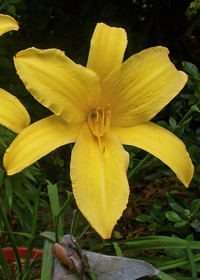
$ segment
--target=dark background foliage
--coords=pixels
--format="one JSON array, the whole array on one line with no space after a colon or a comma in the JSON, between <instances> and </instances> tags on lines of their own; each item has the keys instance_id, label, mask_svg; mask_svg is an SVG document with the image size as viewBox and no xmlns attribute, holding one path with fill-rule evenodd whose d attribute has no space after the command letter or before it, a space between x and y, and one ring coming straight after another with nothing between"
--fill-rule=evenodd
<instances>
[{"instance_id":1,"label":"dark background foliage","mask_svg":"<svg viewBox=\"0 0 200 280\"><path fill-rule=\"evenodd\" d=\"M191 18L186 16L186 11L192 1L188 0L157 0L146 0L132 1L128 0L122 1L105 0L67 1L63 0L57 1L42 0L40 1L34 0L30 1L26 0L16 4L16 15L21 25L17 36L20 38L20 47L35 46L41 48L55 47L64 50L69 57L78 62L86 63L90 39L97 22L103 22L109 25L122 27L127 30L129 41L129 45L126 55L129 56L145 48L157 45L163 45L169 47L173 56L182 60L194 59L199 61L198 36L198 30L196 30L195 16ZM199 19L199 13L195 15Z\"/></svg>"},{"instance_id":2,"label":"dark background foliage","mask_svg":"<svg viewBox=\"0 0 200 280\"><path fill-rule=\"evenodd\" d=\"M171 58L178 68L182 68L181 64L183 60L193 62L198 66L200 62L199 43L199 25L200 11L198 5L194 6L192 1L188 0L123 0L72 0L74 1L62 0L57 1L49 0L0 0L0 12L11 15L18 21L20 28L18 32L13 32L13 36L6 34L0 38L2 54L0 51L0 71L2 67L0 79L0 86L18 96L26 106L30 113L33 121L40 119L42 117L50 113L42 107L27 93L15 72L12 61L12 57L19 51L33 46L44 49L47 48L57 48L65 51L66 55L76 62L85 65L89 49L90 40L95 27L98 22L103 22L111 26L122 27L126 29L128 36L128 46L125 54L125 58L145 48L158 45L162 45L169 48ZM5 65L5 51L7 56Z\"/></svg>"},{"instance_id":3,"label":"dark background foliage","mask_svg":"<svg viewBox=\"0 0 200 280\"><path fill-rule=\"evenodd\" d=\"M128 34L129 44L126 55L129 56L145 48L157 45L163 45L169 48L173 56L177 59L186 60L191 58L199 61L198 30L198 22L200 17L198 9L195 11L194 15L185 13L192 1L188 0L123 0L125 1L117 0L76 0L72 1L64 0L55 1L49 0L12 0L8 1L2 0L2 12L9 12L14 15L20 25L20 29L16 36L15 46L16 50L33 46L40 48L46 48L55 47L64 50L69 57L78 62L86 63L90 39L97 22L103 22L112 26L117 26L125 28ZM11 5L15 8L10 9Z\"/></svg>"}]
</instances>

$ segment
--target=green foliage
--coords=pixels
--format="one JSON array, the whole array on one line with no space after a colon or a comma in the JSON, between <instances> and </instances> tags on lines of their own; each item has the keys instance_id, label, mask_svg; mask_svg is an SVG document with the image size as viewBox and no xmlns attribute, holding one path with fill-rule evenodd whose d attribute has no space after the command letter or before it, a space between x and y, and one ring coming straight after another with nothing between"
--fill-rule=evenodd
<instances>
[{"instance_id":1,"label":"green foliage","mask_svg":"<svg viewBox=\"0 0 200 280\"><path fill-rule=\"evenodd\" d=\"M200 210L199 212L200 204L200 199L196 199L192 201L190 206L186 206L181 199L174 195L166 192L169 203L169 204L173 210L174 211L166 211L165 214L168 220L172 222L174 222L174 227L182 227L186 225L191 226L196 232L200 232Z\"/></svg>"},{"instance_id":2,"label":"green foliage","mask_svg":"<svg viewBox=\"0 0 200 280\"><path fill-rule=\"evenodd\" d=\"M1 160L0 169L0 237L1 241L0 252L0 265L2 269L0 276L3 280L2 270L4 272L7 278L11 280L11 278L9 270L1 248L10 246L14 249L18 271L19 280L31 280L30 274L35 265L43 261L40 259L34 259L29 262L30 255L34 247L44 248L44 252L43 263L47 264L47 260L52 265L52 257L51 255L47 257L45 253L46 249L46 244L39 234L45 229L47 224L52 224L48 214L49 204L46 198L47 194L44 180L38 165L33 165L27 168L22 172L13 176L8 177L2 166L2 162ZM12 132L1 126L0 127L0 154L2 159L6 148L7 148L15 136ZM18 246L26 246L28 249L25 261L20 259L17 249ZM44 280L49 274L49 270L44 270L43 274ZM45 267L49 268L49 264ZM38 208L41 211L38 213ZM23 263L23 269L22 266L22 261Z\"/></svg>"},{"instance_id":3,"label":"green foliage","mask_svg":"<svg viewBox=\"0 0 200 280\"><path fill-rule=\"evenodd\" d=\"M199 100L200 94L200 76L198 68L192 63L187 62L183 62L183 66L185 70L188 74L188 79L187 86L184 90L181 96L187 103L183 101L185 106L184 107L189 109L185 116L184 121L188 122L186 125L184 130L181 135L185 140L191 157L195 165L195 173L193 183L197 182L196 183L197 186L199 186L200 175L199 170L200 165L199 158L200 153L199 146L200 148L199 129L199 123L200 117L199 112L200 98Z\"/></svg>"},{"instance_id":4,"label":"green foliage","mask_svg":"<svg viewBox=\"0 0 200 280\"><path fill-rule=\"evenodd\" d=\"M16 9L15 5L21 2L23 0L1 0L0 3L0 9L1 13L3 11L10 15L15 16L16 16Z\"/></svg>"},{"instance_id":5,"label":"green foliage","mask_svg":"<svg viewBox=\"0 0 200 280\"><path fill-rule=\"evenodd\" d=\"M15 254L18 271L18 279L21 280L27 280L31 279L30 276L31 268L35 266L34 265L38 263L38 261L33 261L29 264L29 259L33 248L38 237L36 234L37 224L37 210L38 210L40 194L41 186L38 189L36 194L34 198L35 202L33 206L33 214L31 224L30 233L26 234L22 232L17 232L18 235L20 235L28 237L28 241L27 248L28 248L23 269L22 266L22 262L18 253L17 246L16 237L15 239L15 234L12 230L12 227L10 222L7 216L8 215L5 207L3 202L1 200L0 205L0 214L6 231L8 235L9 241L13 249ZM7 278L7 279L11 279L7 265L7 264L0 246L0 253L1 257L0 260L0 264Z\"/></svg>"},{"instance_id":6,"label":"green foliage","mask_svg":"<svg viewBox=\"0 0 200 280\"><path fill-rule=\"evenodd\" d=\"M149 231L154 231L152 230L158 229L158 231L165 231L169 230L169 227L166 225L165 227L163 224L166 218L164 213L161 212L162 208L162 203L160 199L156 199L152 206L152 208L150 212L150 215L140 215L136 217L136 220L140 222L147 222L149 223L148 228Z\"/></svg>"},{"instance_id":7,"label":"green foliage","mask_svg":"<svg viewBox=\"0 0 200 280\"><path fill-rule=\"evenodd\" d=\"M157 198L151 206L150 213L147 215L145 214L137 216L135 220L149 225L147 227L150 232L152 231L165 234L166 232L168 233L174 234L174 233L180 237L185 238L191 234L198 240L198 235L200 231L200 199L193 199L189 205L185 204L182 199L170 192L166 192L166 196L168 201L167 208L166 205L164 210L161 201ZM181 231L178 229L181 228Z\"/></svg>"}]
</instances>

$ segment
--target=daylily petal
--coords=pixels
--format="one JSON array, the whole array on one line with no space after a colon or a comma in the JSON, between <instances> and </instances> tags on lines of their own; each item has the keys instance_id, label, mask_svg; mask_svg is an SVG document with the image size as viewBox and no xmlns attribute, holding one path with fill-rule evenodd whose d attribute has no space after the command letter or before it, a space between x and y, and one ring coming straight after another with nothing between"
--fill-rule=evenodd
<instances>
[{"instance_id":1,"label":"daylily petal","mask_svg":"<svg viewBox=\"0 0 200 280\"><path fill-rule=\"evenodd\" d=\"M98 76L93 71L75 63L67 57L65 55L62 51L56 49L40 50L35 48L31 48L24 51L19 52L14 59L17 72L24 83L27 89L37 100L56 114L60 116L67 121L80 122L85 120L89 112L98 106L99 100L101 93Z\"/></svg>"},{"instance_id":2,"label":"daylily petal","mask_svg":"<svg viewBox=\"0 0 200 280\"><path fill-rule=\"evenodd\" d=\"M103 23L99 23L96 27L92 37L87 66L89 68L96 72L99 76L101 81L118 65L123 61L124 54L127 44L127 36L125 30L121 28L111 27Z\"/></svg>"},{"instance_id":3,"label":"daylily petal","mask_svg":"<svg viewBox=\"0 0 200 280\"><path fill-rule=\"evenodd\" d=\"M28 113L25 108L16 97L12 95L6 91L2 89L0 89L0 124L4 125L5 126L12 131L16 133L18 133L29 125L30 121L30 118Z\"/></svg>"},{"instance_id":4,"label":"daylily petal","mask_svg":"<svg viewBox=\"0 0 200 280\"><path fill-rule=\"evenodd\" d=\"M5 33L12 30L18 30L19 28L18 24L15 20L15 19L7 15L0 14L0 36Z\"/></svg>"},{"instance_id":5,"label":"daylily petal","mask_svg":"<svg viewBox=\"0 0 200 280\"><path fill-rule=\"evenodd\" d=\"M112 126L111 130L119 139L123 144L131 145L143 149L157 157L172 169L183 184L184 184L187 188L193 176L194 168L188 153L185 146L181 140L167 130L151 122L149 122L133 127L126 128L120 127Z\"/></svg>"},{"instance_id":6,"label":"daylily petal","mask_svg":"<svg viewBox=\"0 0 200 280\"><path fill-rule=\"evenodd\" d=\"M76 142L72 152L70 172L72 183L73 191L78 207L94 229L104 238L110 238L114 226L125 208L128 201L129 191L129 187L126 175L129 161L129 155L123 148L119 140L115 136L110 133L106 133L102 138L102 145L105 146L105 153L103 153L99 146L97 139L91 132L91 131L86 123Z\"/></svg>"},{"instance_id":7,"label":"daylily petal","mask_svg":"<svg viewBox=\"0 0 200 280\"><path fill-rule=\"evenodd\" d=\"M7 171L8 175L12 175L20 171L33 163L56 148L68 143L75 142L78 136L80 130L84 123L73 124L75 123L68 123L61 118L55 115L52 115L33 124L29 126L20 133L15 139L10 146L6 151L4 158L4 166Z\"/></svg>"},{"instance_id":8,"label":"daylily petal","mask_svg":"<svg viewBox=\"0 0 200 280\"><path fill-rule=\"evenodd\" d=\"M112 104L112 124L119 126L134 126L150 120L180 92L187 80L187 76L184 72L178 71L168 58L168 49L161 47L153 47L132 56L110 74L102 84L102 91L104 95L104 99L105 104Z\"/></svg>"}]
</instances>

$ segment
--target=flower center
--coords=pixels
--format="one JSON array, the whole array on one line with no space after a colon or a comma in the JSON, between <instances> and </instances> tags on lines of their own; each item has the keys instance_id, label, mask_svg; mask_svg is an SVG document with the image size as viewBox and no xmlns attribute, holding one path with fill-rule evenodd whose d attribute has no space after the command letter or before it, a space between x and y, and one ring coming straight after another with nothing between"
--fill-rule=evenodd
<instances>
[{"instance_id":1,"label":"flower center","mask_svg":"<svg viewBox=\"0 0 200 280\"><path fill-rule=\"evenodd\" d=\"M107 105L107 109L103 108L105 107L98 107L88 115L88 120L87 118L88 124L92 132L98 139L99 145L103 153L105 152L105 147L102 147L101 140L100 136L101 137L103 136L105 132L109 131L111 122L111 110L110 105L111 104Z\"/></svg>"}]
</instances>

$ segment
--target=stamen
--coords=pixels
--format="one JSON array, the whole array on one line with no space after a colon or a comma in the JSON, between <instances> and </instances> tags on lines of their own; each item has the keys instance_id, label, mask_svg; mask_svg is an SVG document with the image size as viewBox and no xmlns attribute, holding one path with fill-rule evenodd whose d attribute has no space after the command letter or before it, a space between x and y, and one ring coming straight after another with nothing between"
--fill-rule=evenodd
<instances>
[{"instance_id":1,"label":"stamen","mask_svg":"<svg viewBox=\"0 0 200 280\"><path fill-rule=\"evenodd\" d=\"M105 107L97 107L96 110L95 110L88 115L88 124L95 137L99 138L98 139L99 146L103 153L105 152L105 146L102 146L101 139L102 136L108 131L109 131L111 123L111 112L110 103L105 111Z\"/></svg>"}]
</instances>

